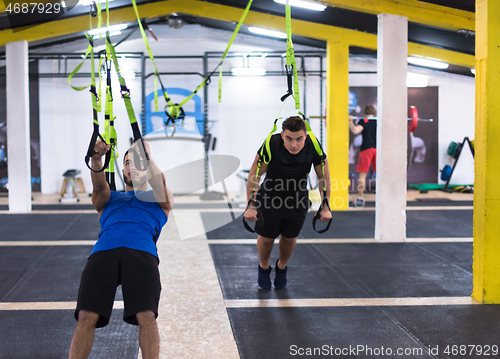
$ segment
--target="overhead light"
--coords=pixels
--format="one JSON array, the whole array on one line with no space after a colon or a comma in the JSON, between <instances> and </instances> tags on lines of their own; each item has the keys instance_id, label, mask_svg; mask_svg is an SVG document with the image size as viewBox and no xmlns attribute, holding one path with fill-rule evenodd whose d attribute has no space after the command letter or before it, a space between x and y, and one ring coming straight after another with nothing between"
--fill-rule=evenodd
<instances>
[{"instance_id":1,"label":"overhead light","mask_svg":"<svg viewBox=\"0 0 500 359\"><path fill-rule=\"evenodd\" d=\"M470 69L471 73L475 75L476 73L476 72L475 68L472 68Z\"/></svg>"},{"instance_id":2,"label":"overhead light","mask_svg":"<svg viewBox=\"0 0 500 359\"><path fill-rule=\"evenodd\" d=\"M417 74L408 72L406 81L407 87L427 87L428 83L428 77L424 75Z\"/></svg>"},{"instance_id":3,"label":"overhead light","mask_svg":"<svg viewBox=\"0 0 500 359\"><path fill-rule=\"evenodd\" d=\"M248 27L248 30L253 33L261 35L275 37L285 39L287 38L287 34L283 32L272 30L262 28L254 27Z\"/></svg>"},{"instance_id":4,"label":"overhead light","mask_svg":"<svg viewBox=\"0 0 500 359\"><path fill-rule=\"evenodd\" d=\"M449 66L449 64L445 62L433 60L425 58L411 56L407 58L408 63L415 65L432 68L439 69L447 69Z\"/></svg>"},{"instance_id":5,"label":"overhead light","mask_svg":"<svg viewBox=\"0 0 500 359\"><path fill-rule=\"evenodd\" d=\"M111 33L111 32L115 32L126 29L129 26L126 24L116 24L118 25L113 25L108 28L104 27L99 29L95 29L88 31L88 34L91 35L96 35L105 34L107 30L108 31Z\"/></svg>"},{"instance_id":6,"label":"overhead light","mask_svg":"<svg viewBox=\"0 0 500 359\"><path fill-rule=\"evenodd\" d=\"M306 9L318 11L323 11L325 10L327 6L321 3L317 2L308 1L296 0L289 0L289 5L294 6ZM277 3L282 4L286 4L286 0L273 0Z\"/></svg>"},{"instance_id":7,"label":"overhead light","mask_svg":"<svg viewBox=\"0 0 500 359\"><path fill-rule=\"evenodd\" d=\"M232 67L231 72L233 76L265 76L266 74L266 69L264 68L233 68Z\"/></svg>"},{"instance_id":8,"label":"overhead light","mask_svg":"<svg viewBox=\"0 0 500 359\"><path fill-rule=\"evenodd\" d=\"M80 5L87 6L91 5L94 1L92 0L81 0L76 4ZM95 0L95 3L104 3L107 1L105 0ZM112 0L108 0L108 2L114 1Z\"/></svg>"},{"instance_id":9,"label":"overhead light","mask_svg":"<svg viewBox=\"0 0 500 359\"><path fill-rule=\"evenodd\" d=\"M124 70L120 71L122 77L126 80L131 80L136 78L137 77L135 72L133 71L127 70ZM119 79L117 74L115 70L111 71L111 77L113 80L117 80ZM101 71L101 78L106 78L106 71Z\"/></svg>"},{"instance_id":10,"label":"overhead light","mask_svg":"<svg viewBox=\"0 0 500 359\"><path fill-rule=\"evenodd\" d=\"M98 39L104 39L106 36L106 32L102 32L104 33L100 33L96 35L93 35ZM110 32L109 35L110 37L120 35L121 33L121 31L112 31L114 32Z\"/></svg>"}]
</instances>

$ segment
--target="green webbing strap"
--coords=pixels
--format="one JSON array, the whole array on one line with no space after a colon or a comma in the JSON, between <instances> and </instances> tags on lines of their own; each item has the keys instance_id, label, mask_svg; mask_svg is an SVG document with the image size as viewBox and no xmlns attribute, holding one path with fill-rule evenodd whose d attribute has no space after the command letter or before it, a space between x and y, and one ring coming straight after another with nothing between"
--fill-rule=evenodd
<instances>
[{"instance_id":1,"label":"green webbing strap","mask_svg":"<svg viewBox=\"0 0 500 359\"><path fill-rule=\"evenodd\" d=\"M186 103L202 88L206 85L210 83L210 78L220 67L224 61L231 46L242 24L248 13L253 0L249 0L247 5L235 29L226 49L221 58L220 62L212 73L210 73L194 91L179 104L173 104L167 93L165 88L163 85L156 66L153 55L142 24L140 20L140 17L135 0L132 0L132 2L142 36L147 48L149 56L151 60L155 75L155 106L156 112L158 112L157 89L157 78L159 81L168 107L167 115L170 119L166 123L173 122L180 116L184 117L184 112L181 108ZM219 77L219 103L221 95L220 84L222 76L222 72L220 70Z\"/></svg>"},{"instance_id":2,"label":"green webbing strap","mask_svg":"<svg viewBox=\"0 0 500 359\"><path fill-rule=\"evenodd\" d=\"M105 117L105 134L104 138L111 146L110 153L111 151L111 159L108 168L105 169L106 175L106 179L109 185L111 190L116 190L115 181L115 171L114 164L117 156L115 156L116 142L116 133L114 127L113 107L113 103L111 81L111 68L110 59L108 58L106 62L107 64L107 73L106 80L107 84L106 89Z\"/></svg>"},{"instance_id":3,"label":"green webbing strap","mask_svg":"<svg viewBox=\"0 0 500 359\"><path fill-rule=\"evenodd\" d=\"M78 91L82 91L88 88L90 85L78 87L79 86L74 86L71 84L71 80L76 73L80 70L87 58L90 53L94 54L93 53L93 39L91 35L87 34L86 35L86 36L89 40L89 44L86 51L85 56L85 57L79 65L72 71L68 77L68 81L70 86L75 90Z\"/></svg>"},{"instance_id":4,"label":"green webbing strap","mask_svg":"<svg viewBox=\"0 0 500 359\"><path fill-rule=\"evenodd\" d=\"M86 164L89 169L95 172L101 172L107 168L111 159L111 153L109 152L106 154L104 166L98 171L93 170L89 164L90 158L95 154L94 147L98 138L105 142L105 139L100 135L99 130L98 114L100 103L100 95L97 94L95 84L95 69L93 43L93 36L89 34L86 35L89 41L89 45L84 59L70 75L68 81L72 88L78 91L82 91L90 86L90 91L92 95L93 117L93 131L85 159ZM71 85L71 79L81 68L89 53L91 54L91 83L89 86L77 87ZM90 29L92 29L92 16L93 12L91 7L90 16ZM98 23L99 29L101 25L100 20Z\"/></svg>"},{"instance_id":5,"label":"green webbing strap","mask_svg":"<svg viewBox=\"0 0 500 359\"><path fill-rule=\"evenodd\" d=\"M102 108L101 103L102 105L101 97L102 91L101 87L102 81L101 70L102 66L103 58L104 57L100 56L99 63L99 69L98 71L99 75L98 79L99 83L98 90L98 97L97 108L97 112L101 112Z\"/></svg>"},{"instance_id":6,"label":"green webbing strap","mask_svg":"<svg viewBox=\"0 0 500 359\"><path fill-rule=\"evenodd\" d=\"M327 225L324 229L320 230L316 230L316 223L320 218L322 209L326 206L330 210L327 196L327 192L326 179L324 167L326 162L322 159L321 164L323 176L323 199L317 212L313 219L313 229L320 234L326 232L329 228L333 219L330 219ZM311 128L307 119L303 113L299 112L306 124L307 132L313 143L315 149L319 156L323 158L323 151L318 141Z\"/></svg>"},{"instance_id":7,"label":"green webbing strap","mask_svg":"<svg viewBox=\"0 0 500 359\"><path fill-rule=\"evenodd\" d=\"M287 0L286 5L286 27L287 39L286 62L286 69L288 85L288 91L281 99L282 102L289 96L293 94L295 101L295 108L300 110L300 101L298 79L297 72L297 68L295 59L292 39L291 22L291 10L289 2ZM293 91L292 88L292 81L293 83Z\"/></svg>"},{"instance_id":8,"label":"green webbing strap","mask_svg":"<svg viewBox=\"0 0 500 359\"><path fill-rule=\"evenodd\" d=\"M196 88L194 92L182 101L177 107L181 107L187 102L202 88L207 84L209 84L211 76L221 67L228 53L230 48L236 37L250 9L253 0L249 0L249 1L237 25L227 46L226 49L221 57L221 60L214 70L206 77L200 85ZM219 84L221 81L221 70L219 73ZM220 86L219 88L219 98L220 96Z\"/></svg>"},{"instance_id":9,"label":"green webbing strap","mask_svg":"<svg viewBox=\"0 0 500 359\"><path fill-rule=\"evenodd\" d=\"M221 95L222 79L222 67L220 67L219 70L219 85L218 83L219 89L218 101L220 104L221 100Z\"/></svg>"},{"instance_id":10,"label":"green webbing strap","mask_svg":"<svg viewBox=\"0 0 500 359\"><path fill-rule=\"evenodd\" d=\"M158 112L158 97L157 92L158 80L160 80L160 86L161 84L163 94L167 104L168 105L172 102L166 90L161 81L154 57L151 50L144 28L141 21L136 2L135 0L132 0L132 4L134 9L141 34L146 46L148 53L150 59L152 64L153 70L155 74L154 94L155 98L155 111Z\"/></svg>"}]
</instances>

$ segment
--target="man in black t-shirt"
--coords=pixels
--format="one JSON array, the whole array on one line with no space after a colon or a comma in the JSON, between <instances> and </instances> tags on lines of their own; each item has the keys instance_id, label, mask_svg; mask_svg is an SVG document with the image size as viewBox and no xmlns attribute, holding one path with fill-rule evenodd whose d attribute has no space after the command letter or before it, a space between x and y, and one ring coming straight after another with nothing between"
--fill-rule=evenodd
<instances>
[{"instance_id":1,"label":"man in black t-shirt","mask_svg":"<svg viewBox=\"0 0 500 359\"><path fill-rule=\"evenodd\" d=\"M366 177L371 165L374 173L376 170L376 145L377 123L375 119L373 119L376 115L376 111L375 107L371 105L366 105L363 112L366 118L360 120L356 126L354 123L353 117L349 115L349 127L351 131L355 136L362 133L362 141L361 150L359 157L357 169L358 175L358 196L354 203L356 207L364 207L364 200L363 193L364 195Z\"/></svg>"},{"instance_id":2,"label":"man in black t-shirt","mask_svg":"<svg viewBox=\"0 0 500 359\"><path fill-rule=\"evenodd\" d=\"M279 248L279 258L276 263L275 288L280 289L286 286L287 263L294 249L297 237L302 227L310 205L307 187L307 177L313 163L319 182L319 188L323 188L326 180L327 196L329 201L331 185L327 159L325 153L321 157L317 152L311 139L307 134L306 125L303 119L299 117L291 117L283 122L281 134L274 134L270 140L270 160L268 164L262 161L258 177L256 175L261 149L257 154L250 170L247 185L247 198L249 205L243 216L248 220L257 221L255 230L258 234L257 247L259 255L258 284L261 288L270 289L271 285L270 275L272 268L268 263L275 239L280 235ZM332 216L328 207L324 206L321 212L320 222L328 221ZM260 177L267 170L267 176L259 187ZM262 219L258 219L258 212L261 212ZM251 197L255 186L255 196ZM324 176L322 166L324 160Z\"/></svg>"}]
</instances>

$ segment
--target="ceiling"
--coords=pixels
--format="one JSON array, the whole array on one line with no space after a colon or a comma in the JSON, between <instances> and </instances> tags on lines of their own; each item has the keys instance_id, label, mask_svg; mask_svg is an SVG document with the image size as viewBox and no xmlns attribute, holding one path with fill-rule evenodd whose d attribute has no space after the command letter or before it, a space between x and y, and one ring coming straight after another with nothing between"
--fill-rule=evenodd
<instances>
[{"instance_id":1,"label":"ceiling","mask_svg":"<svg viewBox=\"0 0 500 359\"><path fill-rule=\"evenodd\" d=\"M474 55L475 49L475 37L473 31L451 30L440 28L413 22L408 22L408 38L409 42L453 51L470 55ZM292 14L293 19L360 31L366 33L377 34L377 15L330 6L324 11L320 12L292 7ZM235 23L179 13L180 14L162 16L145 20L146 23L153 24L169 23L176 19L188 24L199 24L207 27L233 31L235 27ZM30 16L7 16L4 12L0 17L0 30L11 29L15 31L22 26L31 25L48 21L47 17L42 17L35 14ZM251 11L256 12L283 17L284 6L276 3L271 0L253 0ZM62 44L82 39L80 32L75 34L49 38L30 43L30 51L56 44ZM453 8L474 13L475 9L475 0L426 0L421 2ZM326 48L326 41L297 36L293 36L294 43L312 46L319 48ZM205 2L243 9L247 4L248 0L205 0ZM60 19L85 15L89 11L87 6L70 7L70 11L60 17ZM468 67L451 65L446 71L473 77ZM114 0L108 4L112 10L131 6L131 0ZM375 56L377 51L358 47L350 47L350 53ZM157 2L153 0L137 0L138 5ZM239 32L250 34L244 25ZM78 0L66 0L66 4L75 3ZM132 23L130 28L134 28ZM128 35L124 33L122 37Z\"/></svg>"}]
</instances>

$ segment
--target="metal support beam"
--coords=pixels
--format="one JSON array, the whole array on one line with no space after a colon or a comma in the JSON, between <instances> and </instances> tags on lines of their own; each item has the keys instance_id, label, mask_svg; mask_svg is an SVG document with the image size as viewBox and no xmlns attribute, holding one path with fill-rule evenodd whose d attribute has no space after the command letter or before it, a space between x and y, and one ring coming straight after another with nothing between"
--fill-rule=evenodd
<instances>
[{"instance_id":1,"label":"metal support beam","mask_svg":"<svg viewBox=\"0 0 500 359\"><path fill-rule=\"evenodd\" d=\"M495 304L500 304L500 241L500 186L498 186L500 154L500 124L497 120L500 116L500 93L497 86L500 81L500 49L498 45L500 41L500 2L496 0L476 0L476 11L478 19L476 33L476 118L474 210L473 234L474 238L473 271L473 288L472 297L482 303Z\"/></svg>"},{"instance_id":2,"label":"metal support beam","mask_svg":"<svg viewBox=\"0 0 500 359\"><path fill-rule=\"evenodd\" d=\"M170 0L140 5L138 7L141 18L151 18L168 15L175 12L229 22L238 22L241 16L242 9L195 0ZM292 26L295 35L327 41L340 41L349 45L364 48L377 49L377 36L373 34L301 20L292 19ZM35 27L27 27L23 30L13 33L10 29L0 31L0 46L4 46L7 42L23 40L33 41L80 32L88 31L88 15L83 15L42 24ZM474 56L424 45L410 44L409 49L409 55L414 55L428 57L434 57L452 64L463 66L474 67ZM285 32L285 21L284 16L275 16L250 10L245 21L246 26L258 26ZM132 7L128 7L110 11L110 24L137 21ZM436 56L428 56L432 53Z\"/></svg>"},{"instance_id":3,"label":"metal support beam","mask_svg":"<svg viewBox=\"0 0 500 359\"><path fill-rule=\"evenodd\" d=\"M378 15L383 13L407 17L408 21L446 29L454 30L465 29L475 31L475 13L415 0L323 0L324 3L330 6Z\"/></svg>"},{"instance_id":4,"label":"metal support beam","mask_svg":"<svg viewBox=\"0 0 500 359\"><path fill-rule=\"evenodd\" d=\"M332 210L346 210L349 206L348 189L349 191L348 157L349 141L348 112L349 102L348 98L349 88L348 74L349 58L349 48L348 44L339 42L327 41L327 98L326 129L327 155L329 164L331 180L331 193L330 206Z\"/></svg>"}]
</instances>

